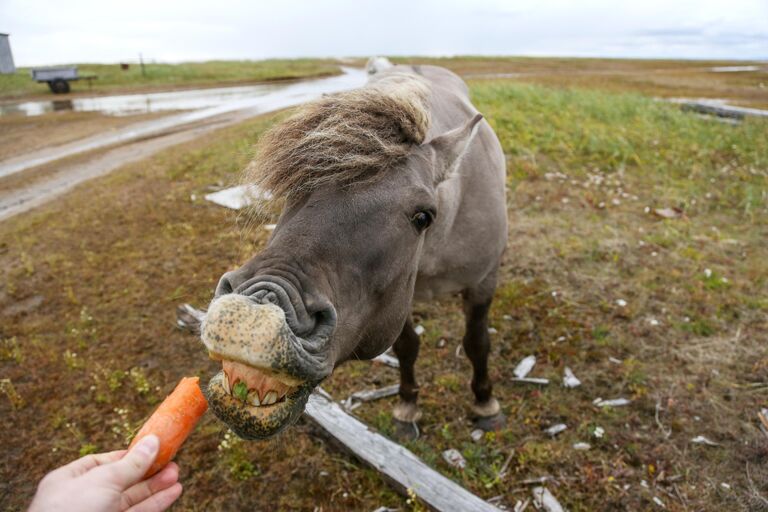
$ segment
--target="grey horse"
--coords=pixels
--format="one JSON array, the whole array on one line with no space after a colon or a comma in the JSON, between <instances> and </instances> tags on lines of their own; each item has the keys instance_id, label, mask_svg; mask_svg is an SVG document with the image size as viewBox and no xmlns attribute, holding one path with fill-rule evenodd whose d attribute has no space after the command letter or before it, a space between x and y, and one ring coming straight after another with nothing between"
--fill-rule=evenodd
<instances>
[{"instance_id":1,"label":"grey horse","mask_svg":"<svg viewBox=\"0 0 768 512\"><path fill-rule=\"evenodd\" d=\"M273 435L298 419L313 388L330 375L336 366L349 359L370 359L393 347L400 363L399 401L392 414L401 425L412 424L421 417L417 404L418 386L413 369L420 343L411 321L412 302L461 293L467 324L462 346L473 366L472 390L475 396L471 414L483 429L495 428L504 421L488 375L489 336L488 316L507 239L504 155L494 131L470 102L467 85L454 73L436 66L395 66L379 58L369 66L370 77L367 86L310 103L261 138L256 157L246 172L246 180L284 200L283 212L265 249L238 269L222 275L202 329L202 339L212 358L222 361L223 369L208 383L206 394L213 412L243 438L258 439Z\"/></svg>"}]
</instances>

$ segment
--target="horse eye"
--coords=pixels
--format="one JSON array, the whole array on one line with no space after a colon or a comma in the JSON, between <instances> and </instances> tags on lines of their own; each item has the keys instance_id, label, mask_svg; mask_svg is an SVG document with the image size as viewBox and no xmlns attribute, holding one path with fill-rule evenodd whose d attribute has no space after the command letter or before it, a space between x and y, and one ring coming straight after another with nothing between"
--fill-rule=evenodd
<instances>
[{"instance_id":1,"label":"horse eye","mask_svg":"<svg viewBox=\"0 0 768 512\"><path fill-rule=\"evenodd\" d=\"M420 232L427 228L432 222L432 218L430 214L423 211L419 211L413 216L411 220L413 224L417 229Z\"/></svg>"}]
</instances>

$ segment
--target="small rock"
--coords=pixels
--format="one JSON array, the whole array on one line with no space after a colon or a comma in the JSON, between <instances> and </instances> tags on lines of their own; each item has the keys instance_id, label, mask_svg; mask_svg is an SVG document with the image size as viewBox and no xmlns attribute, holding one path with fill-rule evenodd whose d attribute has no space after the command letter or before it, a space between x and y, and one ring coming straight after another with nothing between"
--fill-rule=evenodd
<instances>
[{"instance_id":1,"label":"small rock","mask_svg":"<svg viewBox=\"0 0 768 512\"><path fill-rule=\"evenodd\" d=\"M421 336L425 331L425 329L421 324L414 326L414 331L417 335Z\"/></svg>"},{"instance_id":2,"label":"small rock","mask_svg":"<svg viewBox=\"0 0 768 512\"><path fill-rule=\"evenodd\" d=\"M473 440L473 441L478 442L482 439L484 435L484 431L480 429L476 429L472 431L470 435Z\"/></svg>"},{"instance_id":3,"label":"small rock","mask_svg":"<svg viewBox=\"0 0 768 512\"><path fill-rule=\"evenodd\" d=\"M436 346L437 348L441 348L445 347L447 343L445 339L443 338L441 338L437 341Z\"/></svg>"},{"instance_id":4,"label":"small rock","mask_svg":"<svg viewBox=\"0 0 768 512\"><path fill-rule=\"evenodd\" d=\"M497 329L493 328L494 327L489 327L488 329L488 333L491 334L496 334L498 333Z\"/></svg>"},{"instance_id":5,"label":"small rock","mask_svg":"<svg viewBox=\"0 0 768 512\"><path fill-rule=\"evenodd\" d=\"M617 298L616 303L619 307L626 307L627 305L627 301L623 299L618 299Z\"/></svg>"},{"instance_id":6,"label":"small rock","mask_svg":"<svg viewBox=\"0 0 768 512\"><path fill-rule=\"evenodd\" d=\"M578 442L573 444L573 449L579 451L586 451L591 449L591 445L587 443L583 442Z\"/></svg>"},{"instance_id":7,"label":"small rock","mask_svg":"<svg viewBox=\"0 0 768 512\"><path fill-rule=\"evenodd\" d=\"M464 469L466 466L466 461L459 451L455 449L447 449L442 454L443 459L451 466L458 469Z\"/></svg>"},{"instance_id":8,"label":"small rock","mask_svg":"<svg viewBox=\"0 0 768 512\"><path fill-rule=\"evenodd\" d=\"M600 426L596 426L593 432L593 436L596 438L603 438L605 434L605 430L601 427Z\"/></svg>"},{"instance_id":9,"label":"small rock","mask_svg":"<svg viewBox=\"0 0 768 512\"><path fill-rule=\"evenodd\" d=\"M666 509L666 507L665 505L659 497L654 496L653 499L652 499L655 504L662 508Z\"/></svg>"},{"instance_id":10,"label":"small rock","mask_svg":"<svg viewBox=\"0 0 768 512\"><path fill-rule=\"evenodd\" d=\"M622 361L614 357L609 357L609 362L616 364L622 364Z\"/></svg>"}]
</instances>

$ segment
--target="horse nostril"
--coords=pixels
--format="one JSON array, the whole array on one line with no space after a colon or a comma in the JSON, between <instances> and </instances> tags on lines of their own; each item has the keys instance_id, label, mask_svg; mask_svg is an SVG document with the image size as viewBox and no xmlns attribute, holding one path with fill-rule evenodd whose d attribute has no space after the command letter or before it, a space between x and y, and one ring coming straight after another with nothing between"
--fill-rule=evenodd
<instances>
[{"instance_id":1,"label":"horse nostril","mask_svg":"<svg viewBox=\"0 0 768 512\"><path fill-rule=\"evenodd\" d=\"M215 292L214 297L218 297L222 295L228 294L233 292L234 288L232 281L234 272L226 272L220 279L217 285Z\"/></svg>"},{"instance_id":2,"label":"horse nostril","mask_svg":"<svg viewBox=\"0 0 768 512\"><path fill-rule=\"evenodd\" d=\"M260 290L251 295L251 298L257 303L264 304L269 303L275 305L280 306L279 299L275 292L270 290Z\"/></svg>"}]
</instances>

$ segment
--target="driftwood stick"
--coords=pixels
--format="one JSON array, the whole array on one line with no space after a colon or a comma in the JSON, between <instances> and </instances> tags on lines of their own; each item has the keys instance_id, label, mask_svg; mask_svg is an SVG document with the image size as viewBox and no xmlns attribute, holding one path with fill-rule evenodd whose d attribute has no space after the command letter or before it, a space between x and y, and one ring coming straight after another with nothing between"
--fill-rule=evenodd
<instances>
[{"instance_id":1,"label":"driftwood stick","mask_svg":"<svg viewBox=\"0 0 768 512\"><path fill-rule=\"evenodd\" d=\"M375 389L360 391L351 394L347 401L348 403L357 402L368 402L395 395L399 392L399 384L394 384L386 387Z\"/></svg>"},{"instance_id":2,"label":"driftwood stick","mask_svg":"<svg viewBox=\"0 0 768 512\"><path fill-rule=\"evenodd\" d=\"M200 326L205 316L205 311L199 310L188 304L181 304L176 308L177 325L180 329L195 333L200 333Z\"/></svg>"}]
</instances>

